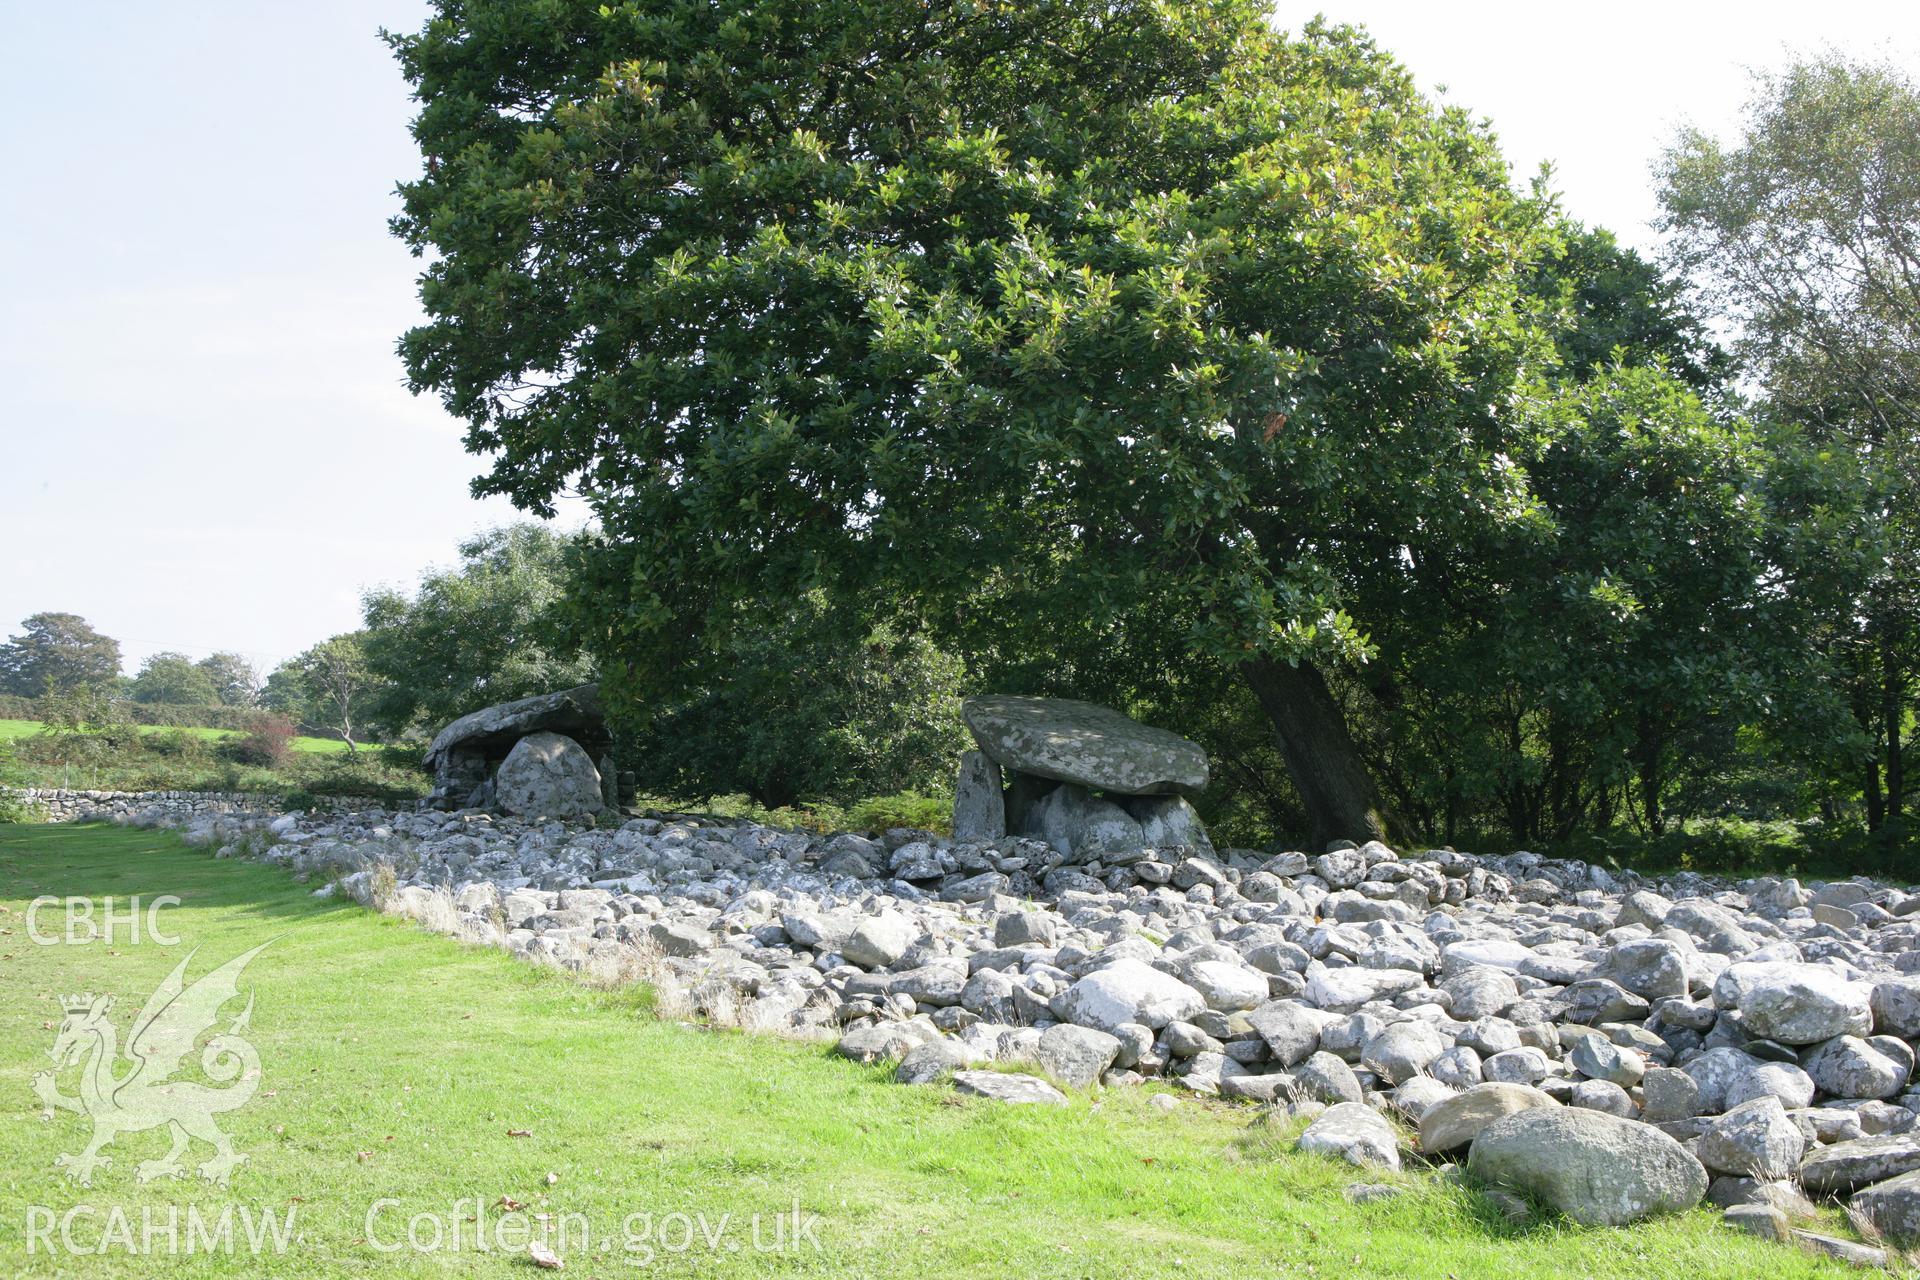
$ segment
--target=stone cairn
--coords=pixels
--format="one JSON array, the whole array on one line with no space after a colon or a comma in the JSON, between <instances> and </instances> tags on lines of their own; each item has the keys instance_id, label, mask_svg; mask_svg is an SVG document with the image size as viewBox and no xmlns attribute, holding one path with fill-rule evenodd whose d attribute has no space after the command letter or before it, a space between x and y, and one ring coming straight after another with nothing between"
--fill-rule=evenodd
<instances>
[{"instance_id":1,"label":"stone cairn","mask_svg":"<svg viewBox=\"0 0 1920 1280\"><path fill-rule=\"evenodd\" d=\"M1711 1201L1732 1226L1857 1262L1885 1262L1885 1249L1811 1230L1816 1200L1845 1197L1854 1216L1897 1244L1920 1240L1920 1094L1913 1082L1920 1025L1920 893L1870 881L1714 880L1687 872L1661 879L1523 852L1491 857L1343 842L1319 854L1209 847L1180 794L1206 781L1196 747L1097 708L1027 699L977 699L967 713L981 749L964 763L954 839L919 831L823 835L685 815L651 814L612 828L470 811L194 818L188 840L261 857L367 902L389 866L397 886L383 905L450 934L564 968L644 976L689 1013L777 1034L831 1038L843 1057L896 1061L896 1079L1015 1103L1071 1106L1068 1090L1158 1084L1154 1106L1177 1107L1182 1093L1245 1101L1259 1124L1303 1125L1298 1147L1378 1173L1422 1168L1463 1178L1514 1217L1540 1202L1581 1223L1622 1223ZM1355 1199L1395 1194L1405 1177L1349 1187Z\"/></svg>"}]
</instances>

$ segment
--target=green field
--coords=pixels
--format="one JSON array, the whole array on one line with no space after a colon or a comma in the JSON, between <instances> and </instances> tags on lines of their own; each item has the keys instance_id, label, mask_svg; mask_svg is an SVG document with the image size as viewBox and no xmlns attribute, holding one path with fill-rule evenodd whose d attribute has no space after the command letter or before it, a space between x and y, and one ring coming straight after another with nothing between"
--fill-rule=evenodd
<instances>
[{"instance_id":1,"label":"green field","mask_svg":"<svg viewBox=\"0 0 1920 1280\"><path fill-rule=\"evenodd\" d=\"M140 732L154 734L172 732L179 732L210 741L245 736L238 730L199 727L137 726ZM297 735L292 741L294 750L319 754L345 754L348 745L342 740ZM40 732L43 727L41 722L29 720L0 719L0 742L30 737ZM360 744L360 750L378 751L379 747Z\"/></svg>"},{"instance_id":2,"label":"green field","mask_svg":"<svg viewBox=\"0 0 1920 1280\"><path fill-rule=\"evenodd\" d=\"M560 1250L571 1274L606 1277L648 1271L675 1275L1502 1277L1788 1277L1843 1273L1797 1252L1734 1235L1706 1211L1620 1230L1506 1226L1472 1190L1424 1177L1394 1202L1356 1208L1340 1194L1357 1171L1292 1151L1243 1107L1189 1102L1162 1116L1139 1089L1076 1097L1064 1110L1013 1109L889 1082L887 1069L854 1066L812 1047L655 1020L638 992L601 993L493 951L474 949L312 894L276 870L188 851L170 834L101 827L0 827L0 1099L0 1274L30 1276L531 1275L526 1254L474 1251L475 1198L498 1223L502 1196L571 1226ZM121 1136L90 1190L73 1185L53 1162L86 1142L86 1123L64 1110L43 1121L31 1078L47 1066L67 993L114 993L118 1028L193 947L188 980L265 941L241 988L255 997L248 1035L261 1060L260 1093L222 1122L247 1161L224 1194L197 1180L136 1183L134 1164L165 1154L157 1131ZM190 1204L211 1222L225 1205L297 1220L285 1255L52 1255L26 1224L86 1206L71 1233L80 1248L97 1247L114 1207L136 1225ZM125 898L170 893L184 900L160 919L182 945L32 944L23 923L28 900L42 894ZM422 1244L441 1220L443 1252L388 1251L417 1213ZM746 1224L759 1213L766 1245L782 1212L793 1249L756 1251ZM444 1251L453 1222L464 1223L463 1253ZM792 1236L794 1204L811 1236Z\"/></svg>"}]
</instances>

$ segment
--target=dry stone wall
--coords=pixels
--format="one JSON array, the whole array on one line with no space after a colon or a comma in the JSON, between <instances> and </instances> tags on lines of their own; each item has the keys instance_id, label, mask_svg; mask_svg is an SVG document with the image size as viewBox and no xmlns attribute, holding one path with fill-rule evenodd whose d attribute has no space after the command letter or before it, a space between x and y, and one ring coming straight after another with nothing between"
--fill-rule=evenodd
<instances>
[{"instance_id":1,"label":"dry stone wall","mask_svg":"<svg viewBox=\"0 0 1920 1280\"><path fill-rule=\"evenodd\" d=\"M216 815L278 815L286 811L280 796L269 793L172 791L140 792L29 788L8 790L8 794L20 798L47 822L96 821L132 822L140 819L174 825L200 817ZM316 807L330 811L344 811L366 807L373 802L342 798L323 797L316 800Z\"/></svg>"}]
</instances>

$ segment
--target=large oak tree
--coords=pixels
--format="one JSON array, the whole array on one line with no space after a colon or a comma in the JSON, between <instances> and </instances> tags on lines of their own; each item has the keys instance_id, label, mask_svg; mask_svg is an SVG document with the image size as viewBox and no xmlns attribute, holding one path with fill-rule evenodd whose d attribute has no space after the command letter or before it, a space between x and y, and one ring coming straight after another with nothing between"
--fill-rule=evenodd
<instances>
[{"instance_id":1,"label":"large oak tree","mask_svg":"<svg viewBox=\"0 0 1920 1280\"><path fill-rule=\"evenodd\" d=\"M1243 681L1269 717L1318 839L1381 833L1382 808L1324 676L1370 659L1372 617L1498 526L1528 517L1523 376L1539 347L1524 294L1545 208L1515 193L1490 137L1459 113L1437 109L1361 34L1315 26L1288 38L1246 0L639 0L600 6L441 0L425 29L392 41L417 94L424 175L406 185L396 231L427 261L420 287L428 319L401 342L414 387L439 393L492 468L475 486L542 513L570 486L587 495L605 531L573 598L617 713L672 687L689 644L715 648L755 605L818 589L856 627L903 608L979 653L1157 653Z\"/></svg>"}]
</instances>

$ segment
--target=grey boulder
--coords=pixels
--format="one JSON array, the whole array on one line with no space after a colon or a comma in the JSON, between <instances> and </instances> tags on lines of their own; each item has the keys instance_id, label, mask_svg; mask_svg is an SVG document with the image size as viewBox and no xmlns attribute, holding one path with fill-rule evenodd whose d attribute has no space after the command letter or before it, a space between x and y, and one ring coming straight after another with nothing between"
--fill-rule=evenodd
<instances>
[{"instance_id":1,"label":"grey boulder","mask_svg":"<svg viewBox=\"0 0 1920 1280\"><path fill-rule=\"evenodd\" d=\"M1920 1169L1920 1134L1888 1134L1839 1142L1814 1150L1801 1164L1799 1177L1806 1190L1817 1195L1842 1193Z\"/></svg>"},{"instance_id":2,"label":"grey boulder","mask_svg":"<svg viewBox=\"0 0 1920 1280\"><path fill-rule=\"evenodd\" d=\"M1273 1059L1283 1066L1292 1066L1314 1053L1319 1044L1321 1030L1329 1019L1325 1014L1289 1000L1274 1000L1261 1005L1247 1015L1250 1024L1266 1043Z\"/></svg>"},{"instance_id":3,"label":"grey boulder","mask_svg":"<svg viewBox=\"0 0 1920 1280\"><path fill-rule=\"evenodd\" d=\"M1400 1168L1398 1136L1389 1121L1362 1103L1347 1102L1332 1106L1318 1115L1300 1135L1298 1146L1301 1151L1340 1157L1357 1166L1378 1166L1396 1170Z\"/></svg>"},{"instance_id":4,"label":"grey boulder","mask_svg":"<svg viewBox=\"0 0 1920 1280\"><path fill-rule=\"evenodd\" d=\"M918 928L906 917L893 913L884 913L864 918L842 944L842 953L847 960L864 968L873 969L886 968L902 958L918 936Z\"/></svg>"},{"instance_id":5,"label":"grey boulder","mask_svg":"<svg viewBox=\"0 0 1920 1280\"><path fill-rule=\"evenodd\" d=\"M1086 1088L1096 1083L1121 1051L1121 1041L1115 1036L1103 1031L1062 1022L1042 1033L1033 1054L1044 1071L1054 1079L1071 1087Z\"/></svg>"},{"instance_id":6,"label":"grey boulder","mask_svg":"<svg viewBox=\"0 0 1920 1280\"><path fill-rule=\"evenodd\" d=\"M1645 1074L1646 1062L1638 1052L1597 1036L1584 1036L1576 1043L1570 1055L1571 1062L1582 1074L1592 1080L1608 1082L1623 1087L1630 1087L1640 1081Z\"/></svg>"},{"instance_id":7,"label":"grey boulder","mask_svg":"<svg viewBox=\"0 0 1920 1280\"><path fill-rule=\"evenodd\" d=\"M1204 998L1194 988L1138 960L1122 959L1077 981L1056 999L1055 1012L1066 1021L1114 1034L1124 1024L1137 1023L1156 1030L1176 1021L1188 1021L1207 1007Z\"/></svg>"},{"instance_id":8,"label":"grey boulder","mask_svg":"<svg viewBox=\"0 0 1920 1280\"><path fill-rule=\"evenodd\" d=\"M566 819L595 816L604 808L601 775L586 751L570 737L543 730L521 738L508 753L495 776L495 800L506 812L525 817Z\"/></svg>"},{"instance_id":9,"label":"grey boulder","mask_svg":"<svg viewBox=\"0 0 1920 1280\"><path fill-rule=\"evenodd\" d=\"M1473 1140L1468 1163L1470 1171L1486 1181L1536 1197L1576 1221L1588 1225L1620 1225L1658 1214L1682 1211L1700 1203L1709 1182L1703 1166L1675 1140L1654 1127L1594 1110L1534 1107L1495 1120Z\"/></svg>"},{"instance_id":10,"label":"grey boulder","mask_svg":"<svg viewBox=\"0 0 1920 1280\"><path fill-rule=\"evenodd\" d=\"M964 1068L968 1065L967 1054L956 1041L944 1037L919 1044L909 1050L901 1060L895 1072L895 1081L902 1084L921 1085L933 1083L946 1073Z\"/></svg>"},{"instance_id":11,"label":"grey boulder","mask_svg":"<svg viewBox=\"0 0 1920 1280\"><path fill-rule=\"evenodd\" d=\"M1822 965L1775 961L1733 963L1714 981L1714 1001L1719 1007L1738 1011L1754 1036L1792 1046L1813 1044L1842 1035L1865 1035L1871 1032L1870 988Z\"/></svg>"},{"instance_id":12,"label":"grey boulder","mask_svg":"<svg viewBox=\"0 0 1920 1280\"><path fill-rule=\"evenodd\" d=\"M1880 1234L1896 1244L1907 1244L1920 1239L1920 1171L1903 1174L1859 1191L1851 1199L1851 1208L1866 1218Z\"/></svg>"},{"instance_id":13,"label":"grey boulder","mask_svg":"<svg viewBox=\"0 0 1920 1280\"><path fill-rule=\"evenodd\" d=\"M1850 1099L1879 1099L1893 1097L1905 1085L1910 1069L1908 1063L1896 1059L1873 1042L1849 1035L1822 1042L1802 1057L1802 1066L1819 1091L1834 1097Z\"/></svg>"},{"instance_id":14,"label":"grey boulder","mask_svg":"<svg viewBox=\"0 0 1920 1280\"><path fill-rule=\"evenodd\" d=\"M1066 1106L1068 1101L1065 1095L1042 1079L1030 1075L985 1071L959 1071L952 1078L957 1092L1014 1105L1039 1105Z\"/></svg>"},{"instance_id":15,"label":"grey boulder","mask_svg":"<svg viewBox=\"0 0 1920 1280\"><path fill-rule=\"evenodd\" d=\"M1909 1039L1920 1037L1920 974L1884 975L1875 981L1870 996L1870 1005L1876 1031Z\"/></svg>"},{"instance_id":16,"label":"grey boulder","mask_svg":"<svg viewBox=\"0 0 1920 1280\"><path fill-rule=\"evenodd\" d=\"M1807 1140L1776 1098L1769 1097L1742 1104L1714 1120L1700 1136L1695 1152L1701 1162L1711 1171L1773 1182L1793 1177L1805 1153Z\"/></svg>"},{"instance_id":17,"label":"grey boulder","mask_svg":"<svg viewBox=\"0 0 1920 1280\"><path fill-rule=\"evenodd\" d=\"M1362 1065L1386 1082L1396 1086L1403 1084L1422 1074L1430 1063L1451 1046L1432 1026L1422 1022L1404 1022L1390 1025L1367 1042L1362 1051Z\"/></svg>"},{"instance_id":18,"label":"grey boulder","mask_svg":"<svg viewBox=\"0 0 1920 1280\"><path fill-rule=\"evenodd\" d=\"M1421 1116L1419 1140L1422 1152L1436 1154L1468 1145L1484 1128L1503 1117L1536 1107L1559 1107L1559 1103L1542 1091L1527 1085L1503 1083L1481 1083L1431 1107Z\"/></svg>"},{"instance_id":19,"label":"grey boulder","mask_svg":"<svg viewBox=\"0 0 1920 1280\"><path fill-rule=\"evenodd\" d=\"M1349 1102L1357 1103L1364 1100L1364 1092L1354 1071L1343 1059L1325 1051L1315 1051L1293 1071L1292 1078L1297 1091L1307 1097L1329 1106Z\"/></svg>"}]
</instances>

